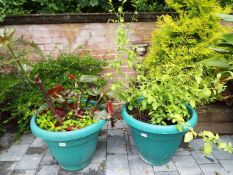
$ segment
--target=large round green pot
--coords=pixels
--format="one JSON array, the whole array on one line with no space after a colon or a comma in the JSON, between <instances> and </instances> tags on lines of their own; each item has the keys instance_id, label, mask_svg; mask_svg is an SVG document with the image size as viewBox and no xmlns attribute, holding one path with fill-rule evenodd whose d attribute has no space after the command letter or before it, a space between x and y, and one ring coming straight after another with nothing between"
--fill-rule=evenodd
<instances>
[{"instance_id":1,"label":"large round green pot","mask_svg":"<svg viewBox=\"0 0 233 175\"><path fill-rule=\"evenodd\" d=\"M176 125L170 125L166 126L149 124L135 119L133 116L128 114L127 109L127 104L122 107L122 115L124 120L129 126L131 130L133 139L136 147L139 152L142 159L146 162L152 165L156 165L158 166L163 165L169 162L176 151L180 145L184 135L188 130L188 128L183 126L182 132L178 132ZM190 120L185 123L191 127L195 127L197 123L197 113L191 106L187 105L187 110L191 116Z\"/></svg>"},{"instance_id":2,"label":"large round green pot","mask_svg":"<svg viewBox=\"0 0 233 175\"><path fill-rule=\"evenodd\" d=\"M52 132L39 128L36 123L36 115L31 120L30 125L32 133L36 136L43 139L47 143L49 150L52 155L64 169L70 171L74 171L82 169L86 167L91 161L93 155L95 151L98 139L98 135L100 131L105 124L107 120L101 120L91 125L86 127L79 130L72 131L58 132Z\"/></svg>"}]
</instances>

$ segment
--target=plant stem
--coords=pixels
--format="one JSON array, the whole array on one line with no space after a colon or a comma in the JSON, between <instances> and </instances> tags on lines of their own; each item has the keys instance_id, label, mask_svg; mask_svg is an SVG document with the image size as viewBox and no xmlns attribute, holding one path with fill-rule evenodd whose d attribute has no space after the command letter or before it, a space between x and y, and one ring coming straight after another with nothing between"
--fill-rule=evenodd
<instances>
[{"instance_id":1,"label":"plant stem","mask_svg":"<svg viewBox=\"0 0 233 175\"><path fill-rule=\"evenodd\" d=\"M80 93L78 97L77 108L79 111L80 109L81 97L82 93L80 90Z\"/></svg>"},{"instance_id":2,"label":"plant stem","mask_svg":"<svg viewBox=\"0 0 233 175\"><path fill-rule=\"evenodd\" d=\"M51 98L50 98L48 93L47 92L43 83L40 77L39 78L39 74L38 73L35 77L35 84L37 84L45 99L47 104L48 104L48 106L51 111L54 118L56 118L59 123L59 125L62 125L63 123L61 117L58 115L56 115L55 109L52 102Z\"/></svg>"},{"instance_id":3,"label":"plant stem","mask_svg":"<svg viewBox=\"0 0 233 175\"><path fill-rule=\"evenodd\" d=\"M34 83L30 78L24 69L21 63L18 59L16 55L15 54L15 53L12 48L8 45L7 46L7 47L12 55L16 62L19 66L21 70L27 79L30 83L34 84Z\"/></svg>"}]
</instances>

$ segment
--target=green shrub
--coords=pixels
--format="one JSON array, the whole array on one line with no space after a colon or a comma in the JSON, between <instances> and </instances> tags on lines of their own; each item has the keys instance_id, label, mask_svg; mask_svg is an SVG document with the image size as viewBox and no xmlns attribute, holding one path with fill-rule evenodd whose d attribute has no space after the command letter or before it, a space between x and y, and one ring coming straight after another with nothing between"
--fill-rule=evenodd
<instances>
[{"instance_id":1,"label":"green shrub","mask_svg":"<svg viewBox=\"0 0 233 175\"><path fill-rule=\"evenodd\" d=\"M18 124L17 129L19 135L22 133L29 131L29 123L30 119L34 114L34 109L38 109L43 102L43 98L37 86L25 81L20 75L14 73L8 74L0 73L0 115L2 116L1 120L2 122L6 120L6 123L12 120L17 120ZM39 72L44 81L47 89L52 87L57 84L62 84L66 87L71 85L67 78L66 74L71 73L77 76L80 76L85 74L92 75L97 75L101 72L103 67L105 64L103 61L97 60L92 57L88 55L84 56L80 56L73 54L61 54L58 59L50 58L37 63L32 66L32 70L30 74L32 78ZM103 86L105 83L105 79L101 79L97 82L99 86ZM2 115L6 113L12 116L4 116Z\"/></svg>"},{"instance_id":2,"label":"green shrub","mask_svg":"<svg viewBox=\"0 0 233 175\"><path fill-rule=\"evenodd\" d=\"M64 84L62 85L67 86L71 85L71 83L67 77L66 75L67 73L71 73L78 76L85 74L91 75L95 75L99 74L102 70L103 66L105 65L104 61L97 60L92 57L88 55L85 55L81 57L77 55L71 54L61 54L58 58L57 60L56 60L52 58L45 60L33 66L33 70L31 71L31 75L32 79L39 71L41 77L48 88L52 88L54 85L59 84ZM105 82L104 80L100 80L98 85L102 86Z\"/></svg>"},{"instance_id":3,"label":"green shrub","mask_svg":"<svg viewBox=\"0 0 233 175\"><path fill-rule=\"evenodd\" d=\"M174 19L170 16L166 15L162 17L158 20L158 25L161 27L152 34L152 46L149 54L146 59L145 63L150 68L150 72L158 72L163 69L168 64L174 64L183 67L188 64L189 65L204 59L208 58L212 58L221 57L221 55L213 51L210 47L214 45L218 40L222 32L227 30L220 23L221 19L215 15L220 14L225 12L228 10L223 10L219 4L214 0L190 1L167 0L168 5L179 13L178 19Z\"/></svg>"},{"instance_id":4,"label":"green shrub","mask_svg":"<svg viewBox=\"0 0 233 175\"><path fill-rule=\"evenodd\" d=\"M146 0L131 0L132 5L136 7L134 8L139 12L159 12L163 11L168 12L166 11L171 11L171 7L170 9L166 4L164 0L148 0L150 1Z\"/></svg>"},{"instance_id":5,"label":"green shrub","mask_svg":"<svg viewBox=\"0 0 233 175\"><path fill-rule=\"evenodd\" d=\"M222 13L226 11L214 0L204 0L200 1L192 0L186 0L182 1L176 0L166 0L168 6L176 10L179 15L175 19L168 15L161 17L158 22L159 29L155 30L152 36L151 47L149 53L141 65L137 66L139 69L139 73L137 77L129 87L127 92L124 88L120 96L125 102L129 102L131 111L135 106L138 110L147 114L148 122L155 124L170 124L170 122L178 124L183 122L189 117L184 104L189 104L194 107L215 101L220 98L220 93L224 90L225 86L216 75L215 70L203 66L198 62L207 58L215 58L222 57L222 55L212 50L210 46L214 46L219 37L223 31L228 30L220 24L221 20L215 13ZM144 100L139 104L136 99L144 95ZM179 117L183 117L183 121L179 120Z\"/></svg>"},{"instance_id":6,"label":"green shrub","mask_svg":"<svg viewBox=\"0 0 233 175\"><path fill-rule=\"evenodd\" d=\"M208 58L214 59L219 58L223 58L222 54L217 53L210 48L215 45L221 35L221 33L228 30L227 28L221 25L221 19L215 14L220 14L225 12L229 12L229 9L223 9L216 0L201 0L203 1L187 0L182 1L176 0L166 0L168 6L174 9L179 15L178 17L174 18L168 15L161 17L158 21L159 29L154 31L152 35L152 45L149 53L144 61L144 65L146 68L146 76L149 78L156 78L157 82L166 83L177 88L177 93L179 89L189 93L178 101L191 104L194 108L197 105L201 105L212 102L220 98L219 94L224 90L225 86L220 81L218 76L217 78L214 70L200 65L199 62ZM166 79L171 79L168 83ZM175 102L170 102L172 106Z\"/></svg>"}]
</instances>

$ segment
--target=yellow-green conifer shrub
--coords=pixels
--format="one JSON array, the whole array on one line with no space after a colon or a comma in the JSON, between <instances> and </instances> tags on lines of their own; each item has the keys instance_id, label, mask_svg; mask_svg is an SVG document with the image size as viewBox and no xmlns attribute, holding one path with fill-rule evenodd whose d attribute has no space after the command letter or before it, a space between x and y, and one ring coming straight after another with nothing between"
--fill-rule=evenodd
<instances>
[{"instance_id":1,"label":"yellow-green conifer shrub","mask_svg":"<svg viewBox=\"0 0 233 175\"><path fill-rule=\"evenodd\" d=\"M223 56L211 50L211 46L214 46L217 42L222 33L229 30L221 24L221 19L216 15L229 12L230 8L223 9L220 5L217 0L166 0L166 3L178 13L178 17L172 17L168 15L163 16L159 18L157 24L160 27L154 31L152 35L151 46L150 52L146 58L144 63L150 73L153 77L168 67L176 66L174 73L176 73L198 61L208 58L218 58Z\"/></svg>"}]
</instances>

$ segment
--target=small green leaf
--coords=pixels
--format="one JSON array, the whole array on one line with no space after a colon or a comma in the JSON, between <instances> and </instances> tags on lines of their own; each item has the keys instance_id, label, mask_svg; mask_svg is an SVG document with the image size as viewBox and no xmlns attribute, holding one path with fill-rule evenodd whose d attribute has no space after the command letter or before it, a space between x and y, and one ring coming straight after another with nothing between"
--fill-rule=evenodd
<instances>
[{"instance_id":1,"label":"small green leaf","mask_svg":"<svg viewBox=\"0 0 233 175\"><path fill-rule=\"evenodd\" d=\"M147 106L147 101L145 100L143 100L141 104L142 104L142 109L145 110Z\"/></svg>"},{"instance_id":2,"label":"small green leaf","mask_svg":"<svg viewBox=\"0 0 233 175\"><path fill-rule=\"evenodd\" d=\"M202 64L206 66L213 67L225 68L223 69L225 69L229 67L228 62L222 59L214 59L210 58L212 59L205 59L197 63ZM218 49L214 48L212 49L218 52L220 52L220 49L216 50Z\"/></svg>"},{"instance_id":3,"label":"small green leaf","mask_svg":"<svg viewBox=\"0 0 233 175\"><path fill-rule=\"evenodd\" d=\"M209 88L205 88L201 90L201 96L204 97L209 97L211 94L211 90Z\"/></svg>"},{"instance_id":4,"label":"small green leaf","mask_svg":"<svg viewBox=\"0 0 233 175\"><path fill-rule=\"evenodd\" d=\"M190 102L189 102L192 107L195 107L196 105L195 101L191 99Z\"/></svg>"},{"instance_id":5,"label":"small green leaf","mask_svg":"<svg viewBox=\"0 0 233 175\"><path fill-rule=\"evenodd\" d=\"M193 133L192 132L188 132L185 134L184 141L185 142L191 142L189 141L193 140Z\"/></svg>"},{"instance_id":6,"label":"small green leaf","mask_svg":"<svg viewBox=\"0 0 233 175\"><path fill-rule=\"evenodd\" d=\"M116 84L112 84L110 88L110 89L114 91L115 89L116 91Z\"/></svg>"},{"instance_id":7,"label":"small green leaf","mask_svg":"<svg viewBox=\"0 0 233 175\"><path fill-rule=\"evenodd\" d=\"M133 106L132 105L128 105L128 109L131 110L133 109Z\"/></svg>"},{"instance_id":8,"label":"small green leaf","mask_svg":"<svg viewBox=\"0 0 233 175\"><path fill-rule=\"evenodd\" d=\"M205 142L204 145L204 150L203 150L206 155L207 155L211 154L212 150L212 146L210 142Z\"/></svg>"},{"instance_id":9,"label":"small green leaf","mask_svg":"<svg viewBox=\"0 0 233 175\"><path fill-rule=\"evenodd\" d=\"M229 22L233 22L233 15L223 14L218 14L217 16L224 20Z\"/></svg>"},{"instance_id":10,"label":"small green leaf","mask_svg":"<svg viewBox=\"0 0 233 175\"><path fill-rule=\"evenodd\" d=\"M153 102L152 105L153 110L155 110L159 107L158 106L157 102Z\"/></svg>"},{"instance_id":11,"label":"small green leaf","mask_svg":"<svg viewBox=\"0 0 233 175\"><path fill-rule=\"evenodd\" d=\"M81 76L79 81L85 83L96 83L98 81L98 77L93 75L83 75Z\"/></svg>"},{"instance_id":12,"label":"small green leaf","mask_svg":"<svg viewBox=\"0 0 233 175\"><path fill-rule=\"evenodd\" d=\"M118 7L118 12L121 13L123 12L123 8L121 7L122 6Z\"/></svg>"},{"instance_id":13,"label":"small green leaf","mask_svg":"<svg viewBox=\"0 0 233 175\"><path fill-rule=\"evenodd\" d=\"M233 52L229 50L218 48L213 48L211 49L219 53L224 54L232 54ZM208 64L207 66L209 66ZM217 65L216 67L218 67ZM210 64L210 66L211 66L211 65Z\"/></svg>"},{"instance_id":14,"label":"small green leaf","mask_svg":"<svg viewBox=\"0 0 233 175\"><path fill-rule=\"evenodd\" d=\"M222 36L226 43L233 45L233 33L225 33L227 34L223 34Z\"/></svg>"}]
</instances>

